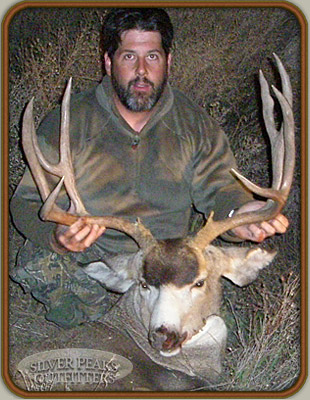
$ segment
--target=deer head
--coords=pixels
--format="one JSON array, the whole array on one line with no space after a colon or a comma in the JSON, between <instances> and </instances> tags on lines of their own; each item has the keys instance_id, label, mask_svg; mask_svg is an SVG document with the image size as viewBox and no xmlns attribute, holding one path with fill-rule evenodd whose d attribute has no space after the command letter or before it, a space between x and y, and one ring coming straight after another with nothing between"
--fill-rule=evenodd
<instances>
[{"instance_id":1,"label":"deer head","mask_svg":"<svg viewBox=\"0 0 310 400\"><path fill-rule=\"evenodd\" d=\"M283 122L279 132L276 128L273 113L274 102L270 94L268 84L260 70L260 79L264 121L271 143L273 170L272 188L262 188L252 183L236 171L231 170L235 177L247 188L254 193L268 199L264 207L256 211L235 215L220 221L214 221L212 212L205 225L194 238L187 238L175 240L156 240L150 231L138 220L134 224L124 219L110 216L89 216L78 193L75 182L69 144L69 105L72 79L70 79L63 98L61 111L60 160L58 164L52 165L46 161L38 146L33 119L33 98L29 103L24 113L22 134L24 149L28 163L44 204L40 212L41 219L69 226L82 217L87 224L95 224L124 232L135 240L143 253L142 261L135 271L110 271L103 265L92 263L86 269L87 273L108 286L112 274L121 277L120 291L126 291L132 284L136 284L136 301L138 305L140 317L148 331L151 345L165 355L175 354L184 346L188 345L205 331L211 317L219 312L220 294L220 277L224 276L241 286L255 280L259 270L269 264L275 255L258 248L252 249L230 247L225 249L210 245L213 240L224 233L238 226L270 220L278 214L285 204L292 183L295 157L294 138L294 123L292 109L292 93L289 78L279 58L274 54L281 78L283 94L273 86L274 93L282 110ZM71 201L71 205L68 211L61 210L55 203L63 183ZM43 170L61 178L55 189L50 191Z\"/></svg>"}]
</instances>

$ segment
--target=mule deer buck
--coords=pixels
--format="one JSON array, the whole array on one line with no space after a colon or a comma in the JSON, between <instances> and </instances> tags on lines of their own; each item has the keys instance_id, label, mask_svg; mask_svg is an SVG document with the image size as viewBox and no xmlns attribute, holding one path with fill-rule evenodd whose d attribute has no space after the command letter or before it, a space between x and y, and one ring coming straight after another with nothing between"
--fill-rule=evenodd
<instances>
[{"instance_id":1,"label":"mule deer buck","mask_svg":"<svg viewBox=\"0 0 310 400\"><path fill-rule=\"evenodd\" d=\"M60 139L60 160L58 164L52 165L46 161L38 146L33 119L33 98L25 110L23 122L23 146L32 174L44 203L40 213L41 219L69 226L82 217L88 224L96 224L124 232L135 240L143 253L142 262L134 271L110 271L101 263L92 263L84 270L91 276L104 283L109 289L109 281L113 274L114 290L118 284L114 277L119 277L119 291L124 292L131 287L135 288L133 301L137 314L146 330L149 343L153 349L163 356L173 356L196 343L203 343L209 331L219 343L225 342L226 332L225 323L218 317L221 297L220 279L222 275L241 287L249 283L257 277L259 270L268 265L275 256L275 252L268 252L260 248L216 247L211 244L214 239L226 232L238 226L270 220L279 213L287 200L293 177L295 153L294 140L294 123L292 111L292 92L289 78L279 58L274 54L281 79L283 93L273 87L273 90L282 110L283 122L281 128L277 130L273 115L274 102L269 92L268 83L260 70L260 81L264 120L271 144L273 171L272 188L262 188L252 183L235 170L231 171L240 182L253 193L268 199L265 206L257 211L234 215L224 220L214 221L211 213L203 228L192 238L157 240L147 228L138 220L134 223L121 218L109 216L89 216L76 189L69 143L69 108L71 85L70 79L63 97ZM61 187L63 183L71 201L70 211L63 211L55 203ZM59 183L52 192L48 186L43 169L49 173L61 178Z\"/></svg>"}]
</instances>

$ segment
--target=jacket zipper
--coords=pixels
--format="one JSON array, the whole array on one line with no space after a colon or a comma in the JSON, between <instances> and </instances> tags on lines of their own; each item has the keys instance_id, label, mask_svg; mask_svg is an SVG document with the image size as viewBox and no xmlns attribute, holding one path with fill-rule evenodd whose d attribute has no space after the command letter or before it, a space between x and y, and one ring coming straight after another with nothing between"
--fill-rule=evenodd
<instances>
[{"instance_id":1,"label":"jacket zipper","mask_svg":"<svg viewBox=\"0 0 310 400\"><path fill-rule=\"evenodd\" d=\"M139 146L141 139L138 135L133 135L131 143L131 149L133 150L134 174L133 190L135 194L138 194L140 181L140 173Z\"/></svg>"}]
</instances>

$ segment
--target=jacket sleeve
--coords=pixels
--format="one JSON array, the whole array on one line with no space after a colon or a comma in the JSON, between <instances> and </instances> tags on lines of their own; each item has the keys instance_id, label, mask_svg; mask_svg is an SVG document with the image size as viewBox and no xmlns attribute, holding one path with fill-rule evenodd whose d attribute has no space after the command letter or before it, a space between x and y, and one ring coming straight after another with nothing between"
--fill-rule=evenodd
<instances>
[{"instance_id":1,"label":"jacket sleeve","mask_svg":"<svg viewBox=\"0 0 310 400\"><path fill-rule=\"evenodd\" d=\"M198 211L204 213L206 217L214 210L214 219L220 220L226 218L231 210L238 208L249 201L253 200L251 193L244 188L234 177L230 171L233 168L237 169L235 159L230 148L228 140L225 134L219 127L216 122L209 117L203 119L200 128L200 132L197 149L194 159L193 166L192 194L193 202Z\"/></svg>"}]
</instances>

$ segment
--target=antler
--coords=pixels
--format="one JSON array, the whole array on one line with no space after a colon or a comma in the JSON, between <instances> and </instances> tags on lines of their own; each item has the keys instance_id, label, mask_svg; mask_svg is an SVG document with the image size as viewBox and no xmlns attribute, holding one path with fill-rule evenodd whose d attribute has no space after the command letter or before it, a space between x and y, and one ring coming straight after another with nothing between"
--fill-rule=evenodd
<instances>
[{"instance_id":1,"label":"antler","mask_svg":"<svg viewBox=\"0 0 310 400\"><path fill-rule=\"evenodd\" d=\"M205 226L201 229L193 240L196 246L202 248L206 247L214 239L227 231L240 226L269 220L275 217L281 211L285 204L292 184L295 159L294 122L292 107L292 91L289 77L282 63L276 54L274 54L281 79L283 94L273 86L272 87L274 92L280 104L283 118L281 129L277 131L273 115L274 107L274 102L270 94L267 82L261 70L260 77L261 93L263 108L263 115L267 132L270 140L271 146L273 170L273 180L271 188L262 188L254 184L235 170L233 168L232 172L251 192L268 199L265 206L255 211L237 214L230 218L219 221L214 221L212 212Z\"/></svg>"},{"instance_id":2,"label":"antler","mask_svg":"<svg viewBox=\"0 0 310 400\"><path fill-rule=\"evenodd\" d=\"M71 77L66 88L61 107L60 146L60 161L56 164L52 164L47 161L39 147L35 131L33 116L33 98L29 103L26 108L23 119L22 136L22 141L23 147L33 178L36 183L41 197L44 204L40 211L40 216L42 220L49 221L69 226L76 222L79 218L83 219L85 223L91 225L95 224L124 232L133 238L143 250L156 242L151 232L139 221L132 223L122 218L107 216L89 216L84 206L77 189L74 175L70 149L69 125L70 121L70 98L72 79ZM55 203L63 183L71 202L71 204L68 212L61 210ZM61 178L55 189L51 192L44 171Z\"/></svg>"}]
</instances>

